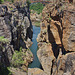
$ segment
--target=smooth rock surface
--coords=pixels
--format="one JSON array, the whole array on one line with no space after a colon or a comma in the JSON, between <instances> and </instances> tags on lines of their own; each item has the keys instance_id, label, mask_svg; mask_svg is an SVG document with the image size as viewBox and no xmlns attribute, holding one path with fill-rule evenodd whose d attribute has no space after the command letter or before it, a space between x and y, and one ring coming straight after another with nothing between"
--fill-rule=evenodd
<instances>
[{"instance_id":1,"label":"smooth rock surface","mask_svg":"<svg viewBox=\"0 0 75 75\"><path fill-rule=\"evenodd\" d=\"M28 75L47 75L44 71L38 68L28 68Z\"/></svg>"}]
</instances>

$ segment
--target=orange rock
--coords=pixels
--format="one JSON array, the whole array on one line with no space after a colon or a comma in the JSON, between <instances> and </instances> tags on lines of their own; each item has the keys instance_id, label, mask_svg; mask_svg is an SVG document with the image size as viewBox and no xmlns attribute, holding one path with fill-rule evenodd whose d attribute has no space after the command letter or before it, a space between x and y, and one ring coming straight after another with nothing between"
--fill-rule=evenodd
<instances>
[{"instance_id":1,"label":"orange rock","mask_svg":"<svg viewBox=\"0 0 75 75\"><path fill-rule=\"evenodd\" d=\"M41 28L41 33L39 35L43 37L39 37L43 39L40 41L45 41L50 43L53 44L54 42L58 45L61 44L66 51L75 51L75 38L74 40L75 36L75 12L74 14L75 10L73 9L75 9L74 5L66 3L64 4L60 3L59 2L56 6L52 4L49 4L44 8L42 13L43 17L41 18L43 18Z\"/></svg>"}]
</instances>

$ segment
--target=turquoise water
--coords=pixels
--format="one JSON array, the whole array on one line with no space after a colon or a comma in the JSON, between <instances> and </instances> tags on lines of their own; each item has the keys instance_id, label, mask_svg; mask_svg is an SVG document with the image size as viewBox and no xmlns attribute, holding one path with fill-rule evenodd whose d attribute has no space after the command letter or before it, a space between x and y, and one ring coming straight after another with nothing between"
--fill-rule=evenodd
<instances>
[{"instance_id":1,"label":"turquoise water","mask_svg":"<svg viewBox=\"0 0 75 75\"><path fill-rule=\"evenodd\" d=\"M35 67L40 68L41 68L41 65L38 59L37 55L37 51L38 47L37 44L37 40L36 39L38 35L40 32L40 27L33 26L33 36L32 41L33 43L31 47L30 48L31 52L32 51L34 58L33 62L30 64L29 63L29 68L37 68Z\"/></svg>"}]
</instances>

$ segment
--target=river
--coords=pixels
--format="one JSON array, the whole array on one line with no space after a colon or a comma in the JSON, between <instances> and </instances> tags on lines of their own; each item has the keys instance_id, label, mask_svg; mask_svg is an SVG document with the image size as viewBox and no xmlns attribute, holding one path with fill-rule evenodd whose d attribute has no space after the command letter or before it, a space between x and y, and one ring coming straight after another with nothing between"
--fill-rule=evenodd
<instances>
[{"instance_id":1,"label":"river","mask_svg":"<svg viewBox=\"0 0 75 75\"><path fill-rule=\"evenodd\" d=\"M33 53L34 59L32 63L30 65L29 63L29 68L41 68L41 65L38 59L37 54L38 47L37 44L38 44L36 38L37 40L37 37L40 32L40 27L33 26L33 36L32 41L33 43L31 47L30 48L31 52Z\"/></svg>"}]
</instances>

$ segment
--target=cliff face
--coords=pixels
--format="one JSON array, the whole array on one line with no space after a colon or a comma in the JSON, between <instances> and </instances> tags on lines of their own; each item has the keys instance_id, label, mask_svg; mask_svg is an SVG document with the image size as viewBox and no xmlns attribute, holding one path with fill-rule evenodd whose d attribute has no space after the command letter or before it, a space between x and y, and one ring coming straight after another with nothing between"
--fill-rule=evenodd
<instances>
[{"instance_id":1,"label":"cliff face","mask_svg":"<svg viewBox=\"0 0 75 75\"><path fill-rule=\"evenodd\" d=\"M30 18L30 15L29 8L26 3L18 2L17 2L13 4L11 3L1 4L0 7L0 37L4 37L0 39L0 63L3 63L3 65L7 65L7 67L10 63L12 58L13 53L14 55L14 50L19 50L20 48L21 47L27 49L30 45L31 47L32 42L31 41L33 32L32 30L32 26ZM4 38L6 40L1 40ZM30 60L31 62L31 59Z\"/></svg>"},{"instance_id":2,"label":"cliff face","mask_svg":"<svg viewBox=\"0 0 75 75\"><path fill-rule=\"evenodd\" d=\"M43 18L41 26L41 32L38 37L42 38L41 39L37 41L44 42L48 42L52 44L54 43L58 45L58 46L65 47L63 48L67 51L75 51L75 47L73 46L75 46L74 42L75 44L74 39L75 41L74 37L75 37L74 33L75 25L74 26L75 19L74 6L70 4L66 4L62 5L64 4L59 4L55 6L54 6L50 4L50 7L48 4L48 6L44 8L42 15L43 15ZM46 12L44 11L47 10ZM49 9L50 8L52 9Z\"/></svg>"},{"instance_id":3,"label":"cliff face","mask_svg":"<svg viewBox=\"0 0 75 75\"><path fill-rule=\"evenodd\" d=\"M72 4L65 2L59 2L55 3L57 4L53 3L46 5L44 9L43 8L42 17L42 22L40 28L41 26L41 31L37 38L39 49L37 52L38 57L42 65L44 72L48 74L46 75L74 75L75 73L74 74L75 68L73 67L75 64L75 8L74 4L70 3Z\"/></svg>"}]
</instances>

